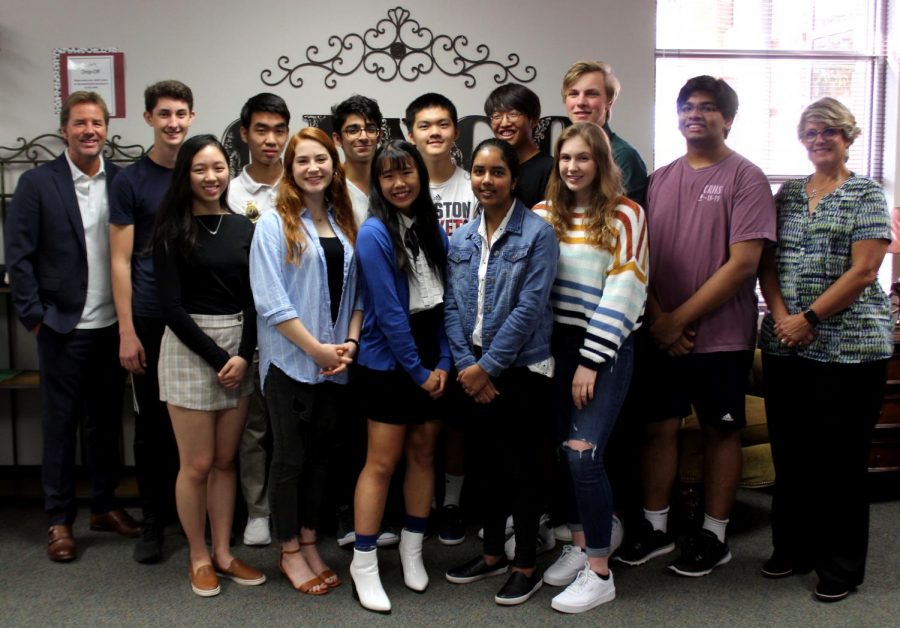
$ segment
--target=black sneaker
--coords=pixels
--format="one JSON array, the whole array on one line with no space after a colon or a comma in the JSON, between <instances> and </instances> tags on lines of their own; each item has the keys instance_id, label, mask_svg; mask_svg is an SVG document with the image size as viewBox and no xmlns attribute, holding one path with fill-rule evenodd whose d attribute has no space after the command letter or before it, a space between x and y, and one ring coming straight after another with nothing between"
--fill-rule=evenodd
<instances>
[{"instance_id":1,"label":"black sneaker","mask_svg":"<svg viewBox=\"0 0 900 628\"><path fill-rule=\"evenodd\" d=\"M448 505L441 508L440 523L439 540L441 544L451 546L461 544L465 539L465 530L460 509L458 506Z\"/></svg>"},{"instance_id":2,"label":"black sneaker","mask_svg":"<svg viewBox=\"0 0 900 628\"><path fill-rule=\"evenodd\" d=\"M856 588L845 584L834 581L826 580L820 580L816 587L814 595L817 600L826 603L836 602L845 599Z\"/></svg>"},{"instance_id":3,"label":"black sneaker","mask_svg":"<svg viewBox=\"0 0 900 628\"><path fill-rule=\"evenodd\" d=\"M627 565L634 566L640 565L655 557L670 553L675 549L674 541L668 533L653 529L651 523L644 518L640 523L636 532L627 535L624 542L612 558Z\"/></svg>"},{"instance_id":4,"label":"black sneaker","mask_svg":"<svg viewBox=\"0 0 900 628\"><path fill-rule=\"evenodd\" d=\"M522 571L513 571L504 585L500 590L495 597L495 602L500 605L509 606L521 604L527 601L536 592L540 589L543 583L542 575L536 568L531 576L526 576Z\"/></svg>"},{"instance_id":5,"label":"black sneaker","mask_svg":"<svg viewBox=\"0 0 900 628\"><path fill-rule=\"evenodd\" d=\"M692 537L679 558L672 562L668 567L672 571L677 574L690 577L699 577L709 574L714 568L728 563L732 557L728 545L720 541L714 533L702 528L696 535Z\"/></svg>"},{"instance_id":6,"label":"black sneaker","mask_svg":"<svg viewBox=\"0 0 900 628\"><path fill-rule=\"evenodd\" d=\"M336 518L336 538L338 546L342 547L355 543L355 538L354 525L352 509L347 505L338 508Z\"/></svg>"},{"instance_id":7,"label":"black sneaker","mask_svg":"<svg viewBox=\"0 0 900 628\"><path fill-rule=\"evenodd\" d=\"M505 557L501 558L498 562L493 565L488 565L484 560L483 556L481 555L461 565L451 569L446 572L445 576L448 581L455 584L466 584L474 582L490 577L501 575L507 572L509 564Z\"/></svg>"},{"instance_id":8,"label":"black sneaker","mask_svg":"<svg viewBox=\"0 0 900 628\"><path fill-rule=\"evenodd\" d=\"M163 528L152 523L145 522L141 528L141 535L137 541L133 551L133 559L137 562L143 564L153 564L159 562L162 557Z\"/></svg>"}]
</instances>

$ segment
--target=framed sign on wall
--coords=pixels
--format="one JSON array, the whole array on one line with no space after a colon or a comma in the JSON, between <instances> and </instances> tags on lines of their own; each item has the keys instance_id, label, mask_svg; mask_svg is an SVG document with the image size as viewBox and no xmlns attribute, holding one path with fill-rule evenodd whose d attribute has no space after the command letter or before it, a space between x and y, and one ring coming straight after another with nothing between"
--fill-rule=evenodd
<instances>
[{"instance_id":1,"label":"framed sign on wall","mask_svg":"<svg viewBox=\"0 0 900 628\"><path fill-rule=\"evenodd\" d=\"M111 118L125 118L124 53L111 49L93 48L87 49L67 48L54 50L54 84L56 112L60 111L63 101L74 91L91 91L99 93L106 103Z\"/></svg>"}]
</instances>

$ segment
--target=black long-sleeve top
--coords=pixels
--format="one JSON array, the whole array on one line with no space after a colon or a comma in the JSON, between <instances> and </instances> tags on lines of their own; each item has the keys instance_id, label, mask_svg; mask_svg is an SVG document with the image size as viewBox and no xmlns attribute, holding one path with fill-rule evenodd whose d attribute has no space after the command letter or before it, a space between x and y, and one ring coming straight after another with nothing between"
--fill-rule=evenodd
<instances>
[{"instance_id":1,"label":"black long-sleeve top","mask_svg":"<svg viewBox=\"0 0 900 628\"><path fill-rule=\"evenodd\" d=\"M219 225L219 215L195 216L194 220L203 221L198 227L197 244L186 257L180 253L178 245L156 246L154 250L154 266L158 296L166 324L187 347L199 355L217 371L221 370L231 356L200 329L190 315L195 314L222 315L244 313L244 323L238 355L251 362L256 345L255 311L249 277L249 254L253 233L253 224L244 215L224 214Z\"/></svg>"}]
</instances>

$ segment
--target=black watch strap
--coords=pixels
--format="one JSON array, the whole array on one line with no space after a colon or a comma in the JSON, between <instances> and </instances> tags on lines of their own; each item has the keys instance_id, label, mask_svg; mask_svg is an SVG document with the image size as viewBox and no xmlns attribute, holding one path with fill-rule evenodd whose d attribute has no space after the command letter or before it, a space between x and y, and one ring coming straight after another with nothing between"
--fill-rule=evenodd
<instances>
[{"instance_id":1,"label":"black watch strap","mask_svg":"<svg viewBox=\"0 0 900 628\"><path fill-rule=\"evenodd\" d=\"M803 312L803 315L807 322L814 328L820 323L820 320L816 313L810 308Z\"/></svg>"}]
</instances>

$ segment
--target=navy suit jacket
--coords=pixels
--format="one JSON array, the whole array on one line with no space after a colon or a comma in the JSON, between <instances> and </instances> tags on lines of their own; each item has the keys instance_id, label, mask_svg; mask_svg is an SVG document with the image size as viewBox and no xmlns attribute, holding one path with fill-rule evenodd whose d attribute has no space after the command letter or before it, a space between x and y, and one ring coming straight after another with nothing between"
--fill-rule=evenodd
<instances>
[{"instance_id":1,"label":"navy suit jacket","mask_svg":"<svg viewBox=\"0 0 900 628\"><path fill-rule=\"evenodd\" d=\"M88 268L84 228L69 165L64 154L52 161L26 172L19 178L6 221L5 247L13 304L24 326L31 331L39 322L60 333L71 332L81 319L86 299ZM120 168L106 160L105 164L107 192Z\"/></svg>"}]
</instances>

